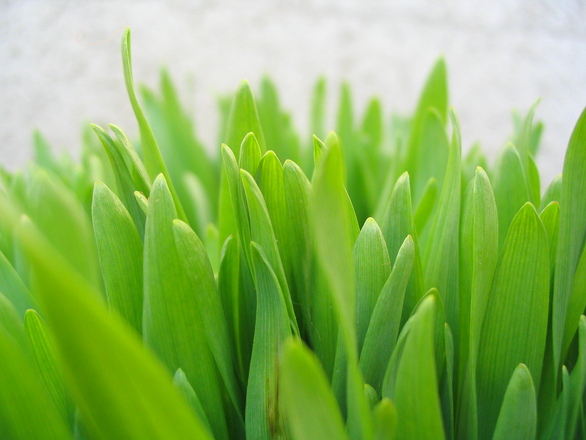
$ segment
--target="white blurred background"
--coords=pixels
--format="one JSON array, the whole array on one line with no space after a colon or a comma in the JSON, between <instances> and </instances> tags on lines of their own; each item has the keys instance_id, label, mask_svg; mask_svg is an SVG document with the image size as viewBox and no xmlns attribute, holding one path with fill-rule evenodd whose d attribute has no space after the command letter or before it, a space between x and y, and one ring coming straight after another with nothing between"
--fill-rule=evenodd
<instances>
[{"instance_id":1,"label":"white blurred background","mask_svg":"<svg viewBox=\"0 0 586 440\"><path fill-rule=\"evenodd\" d=\"M311 88L319 74L329 78L329 99L334 110L340 82L346 78L352 84L356 108L361 112L369 96L376 94L382 98L385 111L412 112L430 67L438 56L444 55L449 69L450 101L460 116L465 149L478 140L493 159L512 131L511 110L517 107L524 115L532 103L541 96L536 119L546 122L538 164L542 171L544 185L562 170L563 156L572 128L586 102L586 4L584 0L497 0L490 2L475 0L413 0L409 2L368 0L212 1L128 1L124 2L0 1L0 162L11 168L23 165L31 155L32 129L39 128L56 150L77 152L82 124L115 122L132 135L138 133L124 87L119 49L123 28L131 26L135 81L157 86L160 66L166 65L179 86L184 104L195 112L198 134L211 148L216 149L217 96L235 90L240 80L247 78L255 89L263 73L268 73L278 85L284 106L293 112L298 128L307 130Z\"/></svg>"}]
</instances>

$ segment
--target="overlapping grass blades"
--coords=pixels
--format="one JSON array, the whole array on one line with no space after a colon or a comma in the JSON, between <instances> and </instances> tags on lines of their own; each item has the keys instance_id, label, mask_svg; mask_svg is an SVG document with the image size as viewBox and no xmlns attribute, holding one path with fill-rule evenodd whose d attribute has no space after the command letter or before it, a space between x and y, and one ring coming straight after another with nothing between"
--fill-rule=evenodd
<instances>
[{"instance_id":1,"label":"overlapping grass blades","mask_svg":"<svg viewBox=\"0 0 586 440\"><path fill-rule=\"evenodd\" d=\"M464 158L457 113L449 108L446 62L435 63L412 117L387 116L383 103L374 97L361 115L356 113L350 86L342 84L335 132L327 132L327 81L317 80L310 115L311 134L299 137L273 83L265 77L256 100L249 82L242 82L230 100L222 98L218 154L207 154L167 70L162 73L160 94L142 86L140 97L134 91L128 30L122 44L124 79L140 131L140 154L120 127L109 125L112 134L95 124L84 138L81 162L53 157L46 139L35 133L35 163L21 171L0 173L0 435L10 439L350 439L354 440L429 439L585 439L586 316L586 112L580 116L569 142L563 173L544 190L534 161L543 124L534 122L535 104L524 117L515 113L513 132L493 166L475 145Z\"/></svg>"}]
</instances>

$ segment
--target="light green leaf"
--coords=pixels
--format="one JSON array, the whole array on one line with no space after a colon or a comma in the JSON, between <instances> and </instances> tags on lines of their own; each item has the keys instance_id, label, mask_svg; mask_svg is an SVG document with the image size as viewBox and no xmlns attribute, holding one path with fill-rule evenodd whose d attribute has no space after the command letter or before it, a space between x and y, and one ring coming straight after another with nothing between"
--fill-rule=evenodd
<instances>
[{"instance_id":1,"label":"light green leaf","mask_svg":"<svg viewBox=\"0 0 586 440\"><path fill-rule=\"evenodd\" d=\"M176 247L173 226L176 213L172 198L163 175L158 176L152 187L146 226L144 250L144 299L143 336L147 345L153 349L169 370L173 372L178 368L182 368L202 402L216 438L221 439L228 438L226 417L222 402L221 381L205 330L199 302L193 292L198 287L183 266L182 259Z\"/></svg>"},{"instance_id":2,"label":"light green leaf","mask_svg":"<svg viewBox=\"0 0 586 440\"><path fill-rule=\"evenodd\" d=\"M189 382L183 370L179 368L175 373L173 380L175 386L185 398L195 411L204 426L207 430L209 435L211 436L211 427L204 409L195 391Z\"/></svg>"},{"instance_id":3,"label":"light green leaf","mask_svg":"<svg viewBox=\"0 0 586 440\"><path fill-rule=\"evenodd\" d=\"M528 439L535 439L537 428L537 411L536 394L530 371L524 364L520 364L515 369L506 390L493 437L493 440Z\"/></svg>"},{"instance_id":4,"label":"light green leaf","mask_svg":"<svg viewBox=\"0 0 586 440\"><path fill-rule=\"evenodd\" d=\"M384 372L384 368L388 363L395 346L400 326L405 292L411 273L415 258L415 247L411 236L407 236L397 255L394 267L383 287L375 306L369 324L360 358L360 367L366 382L374 387L380 393Z\"/></svg>"},{"instance_id":5,"label":"light green leaf","mask_svg":"<svg viewBox=\"0 0 586 440\"><path fill-rule=\"evenodd\" d=\"M386 212L381 227L388 249L389 256L396 256L406 237L410 235L413 239L415 247L415 259L409 282L405 294L403 306L401 322L405 322L410 315L413 309L424 293L423 278L423 271L420 258L419 247L417 246L416 233L413 218L409 174L403 173L396 183L386 208Z\"/></svg>"},{"instance_id":6,"label":"light green leaf","mask_svg":"<svg viewBox=\"0 0 586 440\"><path fill-rule=\"evenodd\" d=\"M64 381L56 362L54 347L53 343L48 336L46 326L36 311L31 309L26 312L25 319L25 329L29 340L33 358L37 368L38 376L42 381L54 405L64 422L68 423L71 419L73 415L73 409L69 397L66 393Z\"/></svg>"},{"instance_id":7,"label":"light green leaf","mask_svg":"<svg viewBox=\"0 0 586 440\"><path fill-rule=\"evenodd\" d=\"M294 440L317 440L348 439L339 409L321 365L315 355L298 340L290 339L284 344L280 365L280 397L285 415Z\"/></svg>"},{"instance_id":8,"label":"light green leaf","mask_svg":"<svg viewBox=\"0 0 586 440\"><path fill-rule=\"evenodd\" d=\"M262 154L266 151L265 140L253 95L248 81L242 81L239 86L233 99L229 115L226 132L223 141L227 145L233 150L236 157L240 156L240 145L245 136L251 132L255 135Z\"/></svg>"},{"instance_id":9,"label":"light green leaf","mask_svg":"<svg viewBox=\"0 0 586 440\"><path fill-rule=\"evenodd\" d=\"M209 347L212 353L236 411L240 414L244 403L234 375L233 366L234 362L228 336L226 320L217 288L212 267L204 246L199 238L187 224L179 220L173 220L173 231L179 259L194 289L193 297L195 298L198 310L202 311L201 318Z\"/></svg>"},{"instance_id":10,"label":"light green leaf","mask_svg":"<svg viewBox=\"0 0 586 440\"><path fill-rule=\"evenodd\" d=\"M35 290L54 337L55 344L66 382L75 401L80 407L88 429L97 438L151 439L170 438L190 438L206 440L211 439L205 432L200 421L193 416L186 403L172 386L170 375L143 345L134 332L130 332L127 324L114 314L109 314L99 301L97 293L46 240L32 224L25 222L20 229L19 235L29 258L33 261L36 275ZM47 438L45 434L25 438ZM13 380L14 383L31 383L31 381ZM34 391L30 390L23 395L34 395ZM43 403L43 408L49 408L52 404ZM26 426L43 426L40 422ZM39 411L34 411L35 418L39 418ZM18 377L22 377L23 372L19 368Z\"/></svg>"},{"instance_id":11,"label":"light green leaf","mask_svg":"<svg viewBox=\"0 0 586 440\"><path fill-rule=\"evenodd\" d=\"M429 235L424 260L424 268L426 288L437 288L443 303L445 304L447 321L454 335L455 342L459 340L458 304L459 270L458 264L459 258L459 232L461 189L461 143L459 122L455 113L451 109L450 114L453 130L446 173L435 217Z\"/></svg>"},{"instance_id":12,"label":"light green leaf","mask_svg":"<svg viewBox=\"0 0 586 440\"><path fill-rule=\"evenodd\" d=\"M34 301L29 292L28 289L10 262L2 252L0 252L0 290L13 305L19 316L23 316L26 310L34 306Z\"/></svg>"},{"instance_id":13,"label":"light green leaf","mask_svg":"<svg viewBox=\"0 0 586 440\"><path fill-rule=\"evenodd\" d=\"M564 335L574 333L576 329L577 319L583 311L576 315L574 310L568 316L568 306L571 302L573 277L582 254L586 235L586 108L577 122L569 142L564 162L562 185L560 199L560 221L552 306L552 326L554 361L557 366L562 365L568 347L564 343Z\"/></svg>"},{"instance_id":14,"label":"light green leaf","mask_svg":"<svg viewBox=\"0 0 586 440\"><path fill-rule=\"evenodd\" d=\"M18 440L42 439L59 440L66 440L72 438L62 416L38 377L37 373L30 364L25 354L0 324L0 355L2 359L0 363L0 413L0 431L4 438Z\"/></svg>"},{"instance_id":15,"label":"light green leaf","mask_svg":"<svg viewBox=\"0 0 586 440\"><path fill-rule=\"evenodd\" d=\"M528 202L518 213L511 223L495 273L492 288L488 302L480 339L477 368L479 431L481 439L490 438L495 426L500 406L511 374L519 363L524 363L529 369L535 384L536 391L539 392L542 366L544 361L545 341L547 331L549 300L549 266L547 240L545 230L533 206Z\"/></svg>"},{"instance_id":16,"label":"light green leaf","mask_svg":"<svg viewBox=\"0 0 586 440\"><path fill-rule=\"evenodd\" d=\"M434 328L436 300L435 295L428 295L421 303L413 316L413 321L405 342L397 372L397 379L395 387L393 400L396 406L398 415L397 434L398 439L445 439L441 412L434 352Z\"/></svg>"},{"instance_id":17,"label":"light green leaf","mask_svg":"<svg viewBox=\"0 0 586 440\"><path fill-rule=\"evenodd\" d=\"M118 311L139 334L142 332L143 286L143 245L138 232L130 215L122 203L110 189L101 182L97 182L94 188L92 210L92 214L95 238L107 296L110 307Z\"/></svg>"},{"instance_id":18,"label":"light green leaf","mask_svg":"<svg viewBox=\"0 0 586 440\"><path fill-rule=\"evenodd\" d=\"M363 226L354 246L353 253L356 282L356 328L358 351L361 352L366 333L381 290L391 271L391 264L386 244L380 228L373 218L368 218Z\"/></svg>"},{"instance_id":19,"label":"light green leaf","mask_svg":"<svg viewBox=\"0 0 586 440\"><path fill-rule=\"evenodd\" d=\"M395 437L398 421L398 417L396 408L392 401L387 398L383 398L375 407L373 411L374 440L393 440Z\"/></svg>"},{"instance_id":20,"label":"light green leaf","mask_svg":"<svg viewBox=\"0 0 586 440\"><path fill-rule=\"evenodd\" d=\"M291 333L286 305L284 301L279 282L267 256L261 247L252 241L251 246L251 252L254 268L254 276L257 295L257 314L250 369L255 373L249 376L246 398L246 437L252 439L271 439L282 434L284 427L280 416L278 394L278 380L277 363L282 346L286 339Z\"/></svg>"},{"instance_id":21,"label":"light green leaf","mask_svg":"<svg viewBox=\"0 0 586 440\"><path fill-rule=\"evenodd\" d=\"M164 175L166 180L180 219L186 221L187 219L171 180L170 176L151 128L145 116L136 96L133 77L131 55L131 40L130 29L127 28L123 36L121 49L124 75L127 92L136 118L138 123L141 140L141 144L144 156L146 169L151 179L153 179L160 173Z\"/></svg>"},{"instance_id":22,"label":"light green leaf","mask_svg":"<svg viewBox=\"0 0 586 440\"><path fill-rule=\"evenodd\" d=\"M510 223L523 204L529 201L529 190L522 164L520 155L513 145L509 143L505 147L495 167L493 183L493 189L496 202L498 208L499 230L499 248L502 248Z\"/></svg>"}]
</instances>

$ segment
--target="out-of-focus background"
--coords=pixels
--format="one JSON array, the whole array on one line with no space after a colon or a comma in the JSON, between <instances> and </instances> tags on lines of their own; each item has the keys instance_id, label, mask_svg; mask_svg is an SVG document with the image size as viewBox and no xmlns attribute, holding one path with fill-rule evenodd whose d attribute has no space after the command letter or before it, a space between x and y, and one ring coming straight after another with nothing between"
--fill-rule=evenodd
<instances>
[{"instance_id":1,"label":"out-of-focus background","mask_svg":"<svg viewBox=\"0 0 586 440\"><path fill-rule=\"evenodd\" d=\"M366 0L210 1L83 1L0 1L0 162L11 168L23 165L32 154L32 129L39 128L56 150L77 151L82 124L115 122L132 135L138 133L124 87L119 46L124 27L131 26L135 81L156 87L161 66L166 65L179 86L184 104L194 111L199 137L216 150L217 97L235 89L241 79L247 78L255 89L263 73L268 73L278 85L284 106L292 111L298 127L307 131L311 89L318 75L328 77L330 107L334 114L341 80L348 80L352 85L357 109L361 111L372 94L380 95L386 112L411 113L431 66L438 56L444 55L449 69L450 101L460 116L465 149L478 140L493 159L512 131L511 110L516 107L524 114L537 98L542 97L536 116L546 123L538 165L544 174L544 185L561 172L564 152L572 129L586 101L586 2L582 0L496 0L488 3L478 0L413 0L409 2Z\"/></svg>"}]
</instances>

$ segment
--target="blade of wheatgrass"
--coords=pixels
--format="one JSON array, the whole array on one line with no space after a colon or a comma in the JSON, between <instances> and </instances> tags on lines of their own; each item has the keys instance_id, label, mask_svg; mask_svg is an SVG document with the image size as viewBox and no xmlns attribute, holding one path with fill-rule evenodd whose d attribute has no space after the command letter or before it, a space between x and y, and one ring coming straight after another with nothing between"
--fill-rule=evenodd
<instances>
[{"instance_id":1,"label":"blade of wheatgrass","mask_svg":"<svg viewBox=\"0 0 586 440\"><path fill-rule=\"evenodd\" d=\"M539 215L547 233L549 253L549 257L552 280L554 273L559 230L559 212L560 210L559 203L554 201L545 206Z\"/></svg>"},{"instance_id":2,"label":"blade of wheatgrass","mask_svg":"<svg viewBox=\"0 0 586 440\"><path fill-rule=\"evenodd\" d=\"M454 379L456 369L455 362L455 350L453 336L450 328L448 324L444 322L444 333L443 337L445 350L445 362L440 384L440 397L444 424L447 439L455 439L455 420L454 397Z\"/></svg>"},{"instance_id":3,"label":"blade of wheatgrass","mask_svg":"<svg viewBox=\"0 0 586 440\"><path fill-rule=\"evenodd\" d=\"M146 212L141 208L140 201L135 198L134 193L138 191L147 196L150 194L150 180L143 180L140 173L134 172L136 165L131 162L131 168L135 166L134 170L128 168L127 162L128 154L125 159L124 150L120 148L120 143L113 140L105 130L93 123L91 126L102 144L108 156L116 181L117 193L132 217L141 237L144 237L144 227L146 216Z\"/></svg>"},{"instance_id":4,"label":"blade of wheatgrass","mask_svg":"<svg viewBox=\"0 0 586 440\"><path fill-rule=\"evenodd\" d=\"M30 363L25 354L6 331L4 327L0 324L0 354L2 358L0 365L0 387L2 391L0 395L0 431L3 437L18 440L25 440L37 438L63 440L70 439L71 435L65 421L46 390L37 373Z\"/></svg>"},{"instance_id":5,"label":"blade of wheatgrass","mask_svg":"<svg viewBox=\"0 0 586 440\"><path fill-rule=\"evenodd\" d=\"M249 132L244 138L240 147L240 151L238 160L238 164L241 169L244 169L254 176L255 175L262 156L259 144L256 137L253 132Z\"/></svg>"},{"instance_id":6,"label":"blade of wheatgrass","mask_svg":"<svg viewBox=\"0 0 586 440\"><path fill-rule=\"evenodd\" d=\"M393 440L396 434L398 419L397 411L395 406L391 400L387 398L383 398L375 407L373 410L373 418L374 440Z\"/></svg>"},{"instance_id":7,"label":"blade of wheatgrass","mask_svg":"<svg viewBox=\"0 0 586 440\"><path fill-rule=\"evenodd\" d=\"M437 287L446 309L447 321L453 333L456 344L459 339L458 307L459 245L460 204L461 200L461 139L459 122L455 113L450 109L450 117L452 122L453 130L447 168L435 218L431 227L424 259L425 282L427 288Z\"/></svg>"},{"instance_id":8,"label":"blade of wheatgrass","mask_svg":"<svg viewBox=\"0 0 586 440\"><path fill-rule=\"evenodd\" d=\"M143 335L146 344L153 349L169 370L173 372L178 368L182 368L201 400L212 427L215 438L222 439L228 438L226 416L223 405L221 380L205 329L201 314L206 313L202 310L194 292L195 286L183 266L182 257L176 247L173 222L176 218L176 210L164 176L161 174L155 179L150 196L145 235L144 252L144 290Z\"/></svg>"},{"instance_id":9,"label":"blade of wheatgrass","mask_svg":"<svg viewBox=\"0 0 586 440\"><path fill-rule=\"evenodd\" d=\"M578 323L580 322L581 313L583 313L586 307L586 245L582 251L578 264L574 273L573 278L568 305L568 309L566 323L562 348L563 348L564 352L567 352L578 327Z\"/></svg>"},{"instance_id":10,"label":"blade of wheatgrass","mask_svg":"<svg viewBox=\"0 0 586 440\"><path fill-rule=\"evenodd\" d=\"M368 218L362 228L353 249L353 255L355 272L356 304L356 319L357 349L360 354L374 309L382 289L391 271L391 264L386 244L380 228L373 218Z\"/></svg>"},{"instance_id":11,"label":"blade of wheatgrass","mask_svg":"<svg viewBox=\"0 0 586 440\"><path fill-rule=\"evenodd\" d=\"M436 110L442 124L446 125L448 118L448 96L447 73L445 61L441 58L437 60L427 78L411 123L404 166L402 167L402 171L408 171L413 182L418 181L418 167L419 159L422 155L419 149L421 145L422 127L428 111L431 108Z\"/></svg>"},{"instance_id":12,"label":"blade of wheatgrass","mask_svg":"<svg viewBox=\"0 0 586 440\"><path fill-rule=\"evenodd\" d=\"M288 339L285 344L282 351L279 367L280 398L290 431L294 440L315 439L313 440L348 439L344 427L344 423L327 378L316 356L297 339Z\"/></svg>"},{"instance_id":13,"label":"blade of wheatgrass","mask_svg":"<svg viewBox=\"0 0 586 440\"><path fill-rule=\"evenodd\" d=\"M25 334L22 318L17 312L12 303L0 292L0 325L4 330L14 341L18 346L21 349L27 353L30 352L27 338Z\"/></svg>"},{"instance_id":14,"label":"blade of wheatgrass","mask_svg":"<svg viewBox=\"0 0 586 440\"><path fill-rule=\"evenodd\" d=\"M459 322L462 330L459 345L459 363L458 406L456 410L456 431L458 436L473 439L477 436L476 383L476 371L477 355L483 321L490 293L494 273L498 259L498 220L496 203L487 174L482 168L477 167L474 178L467 187L463 210L460 234L460 273Z\"/></svg>"},{"instance_id":15,"label":"blade of wheatgrass","mask_svg":"<svg viewBox=\"0 0 586 440\"><path fill-rule=\"evenodd\" d=\"M318 263L331 290L333 307L337 317L344 355L347 360L347 384L348 430L352 439L363 439L370 438L372 430L370 417L367 416L368 408L364 393L364 385L358 366L358 358L356 338L354 327L355 312L354 267L352 256L352 249L358 235L356 217L344 186L344 172L342 156L338 143L333 139L330 147L325 151L314 176L312 199L311 203L312 221L316 236L316 248Z\"/></svg>"},{"instance_id":16,"label":"blade of wheatgrass","mask_svg":"<svg viewBox=\"0 0 586 440\"><path fill-rule=\"evenodd\" d=\"M529 200L529 190L523 168L520 155L513 145L509 143L505 147L495 166L493 184L493 189L496 202L498 208L499 230L499 247L501 250L512 219L523 205Z\"/></svg>"},{"instance_id":17,"label":"blade of wheatgrass","mask_svg":"<svg viewBox=\"0 0 586 440\"><path fill-rule=\"evenodd\" d=\"M186 403L172 386L170 376L152 354L146 350L134 332L129 331L128 325L115 314L109 314L104 308L94 287L56 250L30 221L24 219L16 231L26 254L33 265L35 276L33 289L45 315L54 338L57 355L66 382L74 400L81 409L88 427L97 438L153 439L166 438L190 438L206 440L210 438L201 427L201 422L192 415ZM5 198L0 205L4 217L15 225L19 214ZM34 384L34 381L9 379L10 383ZM46 428L41 435L25 438L47 438ZM19 395L35 395L35 391L30 390ZM19 367L17 374L21 379L24 370ZM42 406L47 409L51 404L43 401ZM41 411L34 411L37 420ZM40 427L41 423L25 425ZM12 405L17 401L9 397Z\"/></svg>"},{"instance_id":18,"label":"blade of wheatgrass","mask_svg":"<svg viewBox=\"0 0 586 440\"><path fill-rule=\"evenodd\" d=\"M563 175L560 199L560 221L552 306L552 326L554 361L558 368L562 363L567 351L569 335L575 332L577 324L577 319L584 311L568 310L568 304L582 302L572 299L572 279L583 250L586 233L586 108L580 116L570 138L564 162ZM585 297L584 292L576 292L577 296Z\"/></svg>"},{"instance_id":19,"label":"blade of wheatgrass","mask_svg":"<svg viewBox=\"0 0 586 440\"><path fill-rule=\"evenodd\" d=\"M34 307L35 303L28 289L10 262L2 252L0 252L0 290L13 305L19 316L23 316L27 309Z\"/></svg>"},{"instance_id":20,"label":"blade of wheatgrass","mask_svg":"<svg viewBox=\"0 0 586 440\"><path fill-rule=\"evenodd\" d=\"M280 255L286 279L290 287L292 278L291 271L291 260L292 238L289 232L289 223L290 221L285 199L284 180L284 175L283 168L276 154L270 149L261 159L255 178L264 198L274 232L278 250ZM298 302L297 298L292 296L292 301Z\"/></svg>"},{"instance_id":21,"label":"blade of wheatgrass","mask_svg":"<svg viewBox=\"0 0 586 440\"><path fill-rule=\"evenodd\" d=\"M397 255L395 263L391 273L385 283L376 302L368 327L360 356L360 368L364 376L366 383L370 384L377 392L381 393L382 380L385 372L382 367L387 365L396 344L401 322L401 315L406 287L410 278L415 258L415 247L411 236L407 236Z\"/></svg>"},{"instance_id":22,"label":"blade of wheatgrass","mask_svg":"<svg viewBox=\"0 0 586 440\"><path fill-rule=\"evenodd\" d=\"M134 82L132 69L131 50L131 37L130 30L128 27L124 33L121 46L123 68L125 83L129 99L138 123L146 170L152 180L160 173L164 175L169 187L178 215L181 220L187 221L185 213L175 190L155 137L139 103L134 88Z\"/></svg>"},{"instance_id":23,"label":"blade of wheatgrass","mask_svg":"<svg viewBox=\"0 0 586 440\"><path fill-rule=\"evenodd\" d=\"M549 266L547 240L545 230L533 206L527 202L514 218L504 243L503 250L498 262L482 328L478 353L477 374L479 439L490 438L494 429L503 397L511 374L519 363L523 363L530 369L537 393L539 392L548 321L549 297Z\"/></svg>"},{"instance_id":24,"label":"blade of wheatgrass","mask_svg":"<svg viewBox=\"0 0 586 440\"><path fill-rule=\"evenodd\" d=\"M494 434L492 440L503 440L515 438L522 439L528 439L535 438L537 430L537 411L536 394L530 371L524 364L520 364L515 369L506 389Z\"/></svg>"},{"instance_id":25,"label":"blade of wheatgrass","mask_svg":"<svg viewBox=\"0 0 586 440\"><path fill-rule=\"evenodd\" d=\"M180 260L193 288L198 310L202 310L201 317L208 344L212 353L236 411L241 417L244 402L242 394L237 384L233 369L234 361L230 347L226 319L218 292L213 270L204 246L200 239L187 224L179 220L173 220L173 232L178 255Z\"/></svg>"},{"instance_id":26,"label":"blade of wheatgrass","mask_svg":"<svg viewBox=\"0 0 586 440\"><path fill-rule=\"evenodd\" d=\"M274 230L264 198L254 178L246 170L241 170L242 185L244 189L250 222L250 239L260 245L263 249L279 281L280 286L287 309L288 314L291 325L295 333L299 335L299 329L292 303L292 300L278 247Z\"/></svg>"},{"instance_id":27,"label":"blade of wheatgrass","mask_svg":"<svg viewBox=\"0 0 586 440\"><path fill-rule=\"evenodd\" d=\"M438 187L442 189L445 171L447 167L450 148L450 142L447 136L445 128L445 119L435 107L429 107L425 112L420 123L419 143L417 150L419 151L417 160L415 180L412 180L413 188L413 199L418 202L424 193L425 186L430 178L437 179Z\"/></svg>"},{"instance_id":28,"label":"blade of wheatgrass","mask_svg":"<svg viewBox=\"0 0 586 440\"><path fill-rule=\"evenodd\" d=\"M195 411L197 415L208 432L211 437L212 429L202 404L194 389L193 388L183 370L178 368L173 377L173 383L180 392Z\"/></svg>"},{"instance_id":29,"label":"blade of wheatgrass","mask_svg":"<svg viewBox=\"0 0 586 440\"><path fill-rule=\"evenodd\" d=\"M70 263L94 285L99 285L97 253L92 232L90 219L71 191L60 181L43 170L35 169L33 173L27 199L28 214L49 240L61 253L67 257Z\"/></svg>"},{"instance_id":30,"label":"blade of wheatgrass","mask_svg":"<svg viewBox=\"0 0 586 440\"><path fill-rule=\"evenodd\" d=\"M249 375L246 397L246 437L252 439L271 439L282 435L284 429L280 415L277 364L282 345L291 333L287 308L283 298L279 282L268 257L259 245L251 242L251 252L254 268L254 278L257 295L257 312L255 330L250 369L254 374Z\"/></svg>"},{"instance_id":31,"label":"blade of wheatgrass","mask_svg":"<svg viewBox=\"0 0 586 440\"><path fill-rule=\"evenodd\" d=\"M423 191L422 195L413 215L413 222L416 230L421 233L425 230L432 213L435 208L438 197L438 181L432 177L428 181Z\"/></svg>"},{"instance_id":32,"label":"blade of wheatgrass","mask_svg":"<svg viewBox=\"0 0 586 440\"><path fill-rule=\"evenodd\" d=\"M109 306L120 313L139 334L142 332L143 288L143 244L133 221L125 207L112 191L103 183L97 182L94 188L92 208L92 214L95 238Z\"/></svg>"},{"instance_id":33,"label":"blade of wheatgrass","mask_svg":"<svg viewBox=\"0 0 586 440\"><path fill-rule=\"evenodd\" d=\"M289 219L287 223L290 240L290 261L293 281L291 290L295 292L294 297L298 300L297 318L300 323L300 330L308 327L311 320L310 313L311 299L311 272L313 257L312 251L313 247L312 236L310 226L310 216L309 209L311 185L308 179L299 166L290 160L286 160L283 166L283 183L286 208Z\"/></svg>"},{"instance_id":34,"label":"blade of wheatgrass","mask_svg":"<svg viewBox=\"0 0 586 440\"><path fill-rule=\"evenodd\" d=\"M30 343L33 358L37 368L38 376L42 381L55 407L61 416L62 420L67 423L73 416L73 408L68 395L67 395L63 378L58 368L55 356L55 348L48 335L46 325L35 310L29 309L25 315L25 330Z\"/></svg>"},{"instance_id":35,"label":"blade of wheatgrass","mask_svg":"<svg viewBox=\"0 0 586 440\"><path fill-rule=\"evenodd\" d=\"M433 341L436 300L435 295L429 295L423 299L413 317L413 321L405 342L397 372L397 379L395 387L393 400L396 406L398 416L397 431L397 438L414 439L423 439L432 438L440 440L445 438L438 389Z\"/></svg>"},{"instance_id":36,"label":"blade of wheatgrass","mask_svg":"<svg viewBox=\"0 0 586 440\"><path fill-rule=\"evenodd\" d=\"M566 438L576 438L578 427L579 417L583 416L583 402L582 397L586 387L586 317L582 314L578 326L578 357L570 375L569 402L568 420L566 432Z\"/></svg>"},{"instance_id":37,"label":"blade of wheatgrass","mask_svg":"<svg viewBox=\"0 0 586 440\"><path fill-rule=\"evenodd\" d=\"M243 300L241 292L239 288L240 276L240 250L238 241L236 237L232 235L225 242L221 252L217 283L219 296L222 302L222 307L226 317L227 328L230 338L230 346L235 351L235 355L238 375L241 383L246 383L245 379L243 353L243 340L250 340L244 330L246 327L246 316L243 310ZM253 335L253 328L250 334Z\"/></svg>"},{"instance_id":38,"label":"blade of wheatgrass","mask_svg":"<svg viewBox=\"0 0 586 440\"><path fill-rule=\"evenodd\" d=\"M562 183L562 174L558 174L552 181L545 191L545 192L541 200L540 206L542 210L550 203L553 201L559 202L561 197Z\"/></svg>"},{"instance_id":39,"label":"blade of wheatgrass","mask_svg":"<svg viewBox=\"0 0 586 440\"><path fill-rule=\"evenodd\" d=\"M401 322L404 323L410 315L413 309L424 293L423 278L423 272L419 249L417 242L412 210L409 173L403 173L396 182L389 200L381 227L388 248L388 252L391 257L397 255L399 250L407 236L411 235L415 248L415 257L414 264L404 298Z\"/></svg>"}]
</instances>

